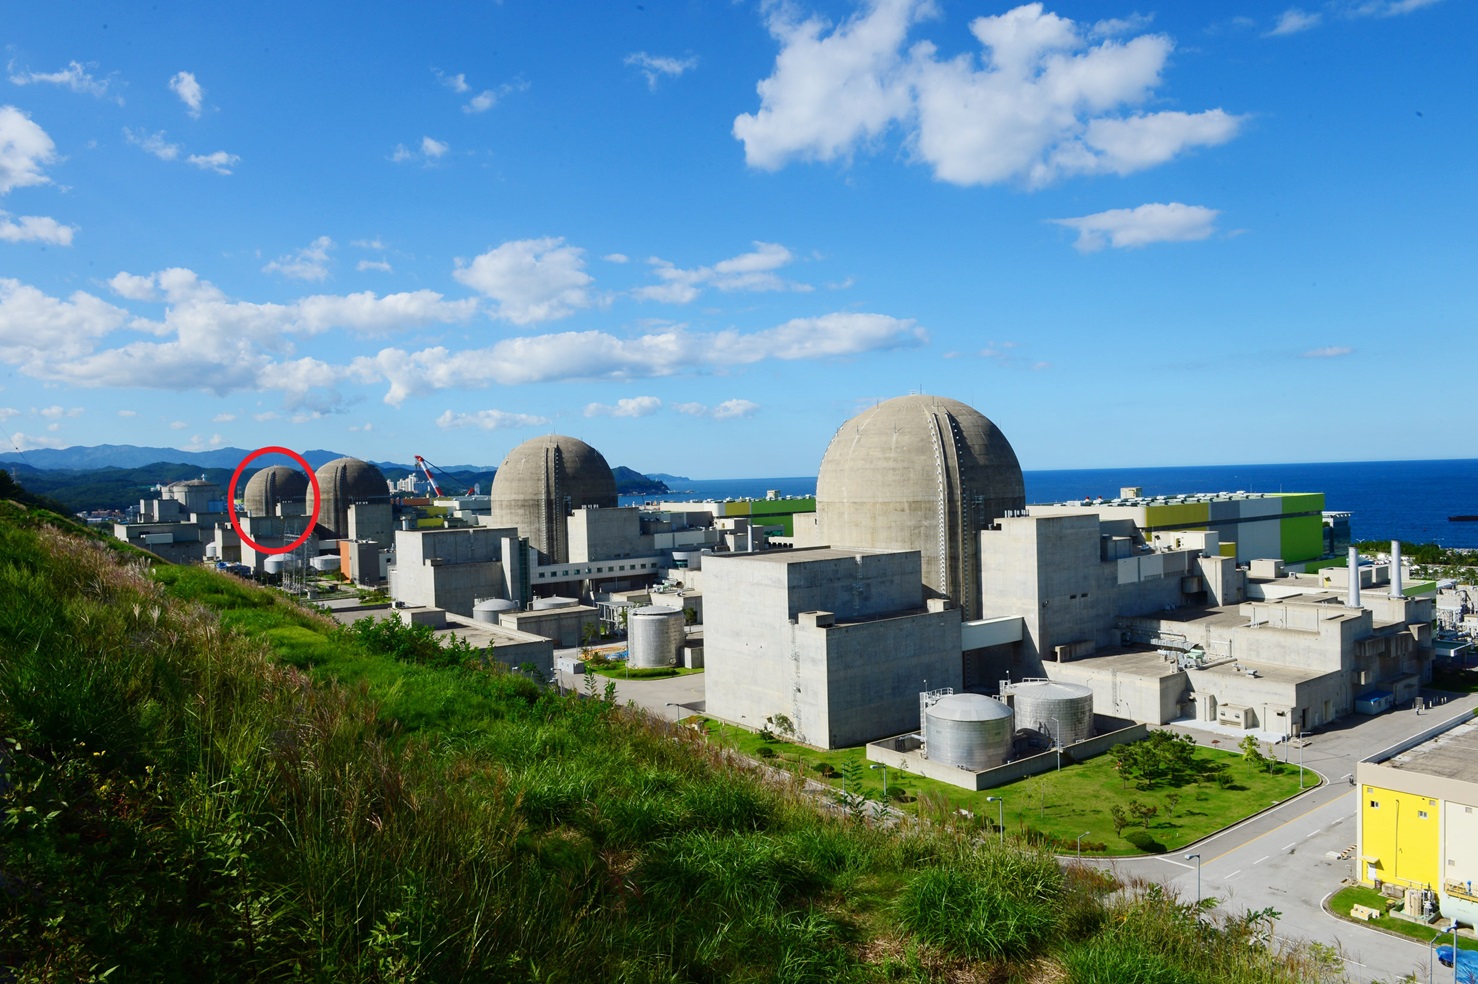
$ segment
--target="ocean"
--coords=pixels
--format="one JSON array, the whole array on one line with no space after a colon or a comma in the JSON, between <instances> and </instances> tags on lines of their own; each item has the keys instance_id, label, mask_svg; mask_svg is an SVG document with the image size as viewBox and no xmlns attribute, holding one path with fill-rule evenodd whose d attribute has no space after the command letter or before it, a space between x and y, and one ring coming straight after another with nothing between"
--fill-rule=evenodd
<instances>
[{"instance_id":1,"label":"ocean","mask_svg":"<svg viewBox=\"0 0 1478 984\"><path fill-rule=\"evenodd\" d=\"M1353 538L1374 540L1397 539L1411 544L1431 542L1448 547L1478 548L1478 522L1448 522L1448 515L1478 515L1478 459L1437 460L1034 471L1024 471L1027 503L1059 502L1090 497L1114 498L1121 487L1140 486L1146 495L1239 491L1258 492L1324 492L1327 509L1350 511ZM668 500L763 497L769 489L784 495L815 495L815 476L716 480L693 480L676 484ZM622 505L638 504L652 497L623 497Z\"/></svg>"}]
</instances>

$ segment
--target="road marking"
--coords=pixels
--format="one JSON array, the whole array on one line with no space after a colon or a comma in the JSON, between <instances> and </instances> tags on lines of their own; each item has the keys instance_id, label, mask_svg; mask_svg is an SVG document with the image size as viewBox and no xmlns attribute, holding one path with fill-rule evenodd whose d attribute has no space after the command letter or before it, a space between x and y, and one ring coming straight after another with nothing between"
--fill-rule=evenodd
<instances>
[{"instance_id":1,"label":"road marking","mask_svg":"<svg viewBox=\"0 0 1478 984\"><path fill-rule=\"evenodd\" d=\"M1190 869L1192 865L1183 863L1179 861L1176 861L1164 856L1158 856L1158 859L1167 863L1178 866L1183 868Z\"/></svg>"},{"instance_id":2,"label":"road marking","mask_svg":"<svg viewBox=\"0 0 1478 984\"><path fill-rule=\"evenodd\" d=\"M1224 881L1229 881L1237 876L1241 873L1241 868L1225 876Z\"/></svg>"},{"instance_id":3,"label":"road marking","mask_svg":"<svg viewBox=\"0 0 1478 984\"><path fill-rule=\"evenodd\" d=\"M1343 822L1345 818L1342 817L1335 820L1332 825L1337 825Z\"/></svg>"},{"instance_id":4,"label":"road marking","mask_svg":"<svg viewBox=\"0 0 1478 984\"><path fill-rule=\"evenodd\" d=\"M1296 842L1288 844L1279 850L1287 851L1291 850L1296 847Z\"/></svg>"},{"instance_id":5,"label":"road marking","mask_svg":"<svg viewBox=\"0 0 1478 984\"><path fill-rule=\"evenodd\" d=\"M1210 863L1219 859L1291 824L1314 812L1325 808L1354 793L1354 790L1347 790L1336 795L1328 801L1312 807L1300 814L1250 839L1234 845L1214 857L1210 858L1206 863ZM1285 800L1282 804L1269 810L1245 819L1212 835L1200 843L1203 847L1244 827L1268 816L1297 800Z\"/></svg>"},{"instance_id":6,"label":"road marking","mask_svg":"<svg viewBox=\"0 0 1478 984\"><path fill-rule=\"evenodd\" d=\"M1269 856L1264 856L1256 861L1253 865L1259 864L1268 859Z\"/></svg>"},{"instance_id":7,"label":"road marking","mask_svg":"<svg viewBox=\"0 0 1478 984\"><path fill-rule=\"evenodd\" d=\"M1313 837L1319 834L1321 831L1317 829L1313 831L1306 835L1306 839Z\"/></svg>"}]
</instances>

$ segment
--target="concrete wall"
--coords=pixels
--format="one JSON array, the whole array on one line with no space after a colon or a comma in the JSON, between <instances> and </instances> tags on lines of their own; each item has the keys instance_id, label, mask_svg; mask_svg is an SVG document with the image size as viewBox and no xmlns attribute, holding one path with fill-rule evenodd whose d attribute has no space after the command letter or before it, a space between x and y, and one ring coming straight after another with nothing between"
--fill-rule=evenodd
<instances>
[{"instance_id":1,"label":"concrete wall","mask_svg":"<svg viewBox=\"0 0 1478 984\"><path fill-rule=\"evenodd\" d=\"M970 790L979 791L997 787L1031 776L1055 770L1058 766L1058 752L1054 750L1018 759L992 769L974 772L923 758L917 751L903 752L894 748L894 738L868 744L865 755L869 760ZM1149 733L1144 724L1135 724L1067 747L1062 752L1062 765L1082 762L1102 754L1114 746L1144 739Z\"/></svg>"},{"instance_id":2,"label":"concrete wall","mask_svg":"<svg viewBox=\"0 0 1478 984\"><path fill-rule=\"evenodd\" d=\"M560 648L570 648L584 645L586 626L598 628L599 618L598 608L587 606L575 606L565 608L520 612L504 612L499 614L499 624L512 629L550 639Z\"/></svg>"},{"instance_id":3,"label":"concrete wall","mask_svg":"<svg viewBox=\"0 0 1478 984\"><path fill-rule=\"evenodd\" d=\"M442 608L470 618L475 602L483 598L510 598L510 589L517 586L517 571L505 568L504 559L518 560L517 531L505 528L471 527L458 529L395 531L396 562L390 573L390 589L392 597L407 604Z\"/></svg>"},{"instance_id":4,"label":"concrete wall","mask_svg":"<svg viewBox=\"0 0 1478 984\"><path fill-rule=\"evenodd\" d=\"M608 508L585 507L575 510L567 520L569 563L647 556L655 551L653 538L641 534L640 510L634 507Z\"/></svg>"}]
</instances>

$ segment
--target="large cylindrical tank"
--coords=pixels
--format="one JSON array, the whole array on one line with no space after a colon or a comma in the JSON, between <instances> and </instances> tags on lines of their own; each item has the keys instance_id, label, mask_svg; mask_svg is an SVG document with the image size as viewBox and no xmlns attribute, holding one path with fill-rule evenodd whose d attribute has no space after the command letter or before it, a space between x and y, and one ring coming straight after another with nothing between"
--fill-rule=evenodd
<instances>
[{"instance_id":1,"label":"large cylindrical tank","mask_svg":"<svg viewBox=\"0 0 1478 984\"><path fill-rule=\"evenodd\" d=\"M1013 697L1017 727L1036 731L1047 737L1051 744L1069 745L1093 737L1093 697L1090 688L1079 684L1050 681L1030 681L1012 685L1009 690Z\"/></svg>"},{"instance_id":2,"label":"large cylindrical tank","mask_svg":"<svg viewBox=\"0 0 1478 984\"><path fill-rule=\"evenodd\" d=\"M295 569L298 565L296 558L283 554L267 556L263 565L264 571L269 574L278 574L289 569Z\"/></svg>"},{"instance_id":3,"label":"large cylindrical tank","mask_svg":"<svg viewBox=\"0 0 1478 984\"><path fill-rule=\"evenodd\" d=\"M477 602L473 607L473 618L475 622L494 624L498 623L502 612L518 610L519 604L509 599L488 598Z\"/></svg>"},{"instance_id":4,"label":"large cylindrical tank","mask_svg":"<svg viewBox=\"0 0 1478 984\"><path fill-rule=\"evenodd\" d=\"M631 609L628 618L628 666L634 668L650 668L674 666L680 662L681 650L685 637L683 613L681 609L653 605Z\"/></svg>"},{"instance_id":5,"label":"large cylindrical tank","mask_svg":"<svg viewBox=\"0 0 1478 984\"><path fill-rule=\"evenodd\" d=\"M329 554L331 555L322 555L313 557L310 562L312 567L317 571L324 572L339 571L342 559L338 556Z\"/></svg>"},{"instance_id":6,"label":"large cylindrical tank","mask_svg":"<svg viewBox=\"0 0 1478 984\"><path fill-rule=\"evenodd\" d=\"M574 607L578 604L578 600L574 599L558 597L534 598L530 604L530 610L540 611Z\"/></svg>"},{"instance_id":7,"label":"large cylindrical tank","mask_svg":"<svg viewBox=\"0 0 1478 984\"><path fill-rule=\"evenodd\" d=\"M968 693L958 693L945 696L926 709L927 754L930 761L978 771L1002 765L1011 753L1015 728L1013 710L1004 703L988 696Z\"/></svg>"}]
</instances>

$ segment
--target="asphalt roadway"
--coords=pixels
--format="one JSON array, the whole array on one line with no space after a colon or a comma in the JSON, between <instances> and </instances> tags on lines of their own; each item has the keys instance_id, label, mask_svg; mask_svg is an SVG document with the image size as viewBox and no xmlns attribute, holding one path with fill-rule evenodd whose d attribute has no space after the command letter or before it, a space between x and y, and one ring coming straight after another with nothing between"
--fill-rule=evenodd
<instances>
[{"instance_id":1,"label":"asphalt roadway","mask_svg":"<svg viewBox=\"0 0 1478 984\"><path fill-rule=\"evenodd\" d=\"M1433 726L1478 708L1478 695L1452 696L1419 714L1409 707L1374 717L1352 716L1308 736L1301 755L1312 785L1318 775L1326 782L1172 854L1130 859L1095 859L1092 863L1111 869L1120 877L1162 882L1188 900L1197 897L1197 863L1184 856L1200 854L1200 892L1219 901L1217 912L1232 915L1271 907L1279 912L1274 936L1281 941L1310 940L1332 945L1343 955L1350 978L1359 981L1428 980L1428 946L1335 918L1322 909L1323 900L1355 875L1357 790L1350 782L1357 762ZM634 704L669 721L704 712L704 675L694 674L663 679L615 682L618 702ZM1235 750L1234 737L1175 726L1204 744ZM584 692L584 676L560 673L561 685ZM1277 747L1278 756L1298 763L1300 750L1296 743ZM1437 965L1435 981L1451 980L1451 970ZM603 689L607 678L596 676L598 688Z\"/></svg>"}]
</instances>

